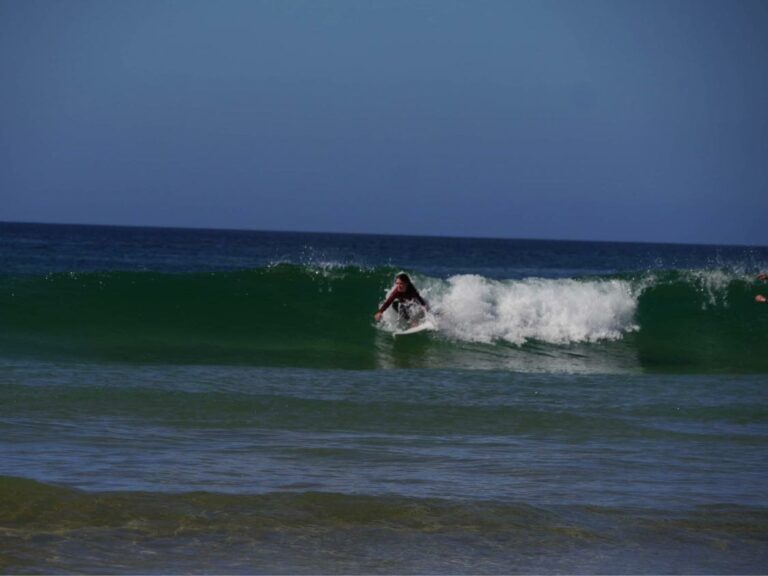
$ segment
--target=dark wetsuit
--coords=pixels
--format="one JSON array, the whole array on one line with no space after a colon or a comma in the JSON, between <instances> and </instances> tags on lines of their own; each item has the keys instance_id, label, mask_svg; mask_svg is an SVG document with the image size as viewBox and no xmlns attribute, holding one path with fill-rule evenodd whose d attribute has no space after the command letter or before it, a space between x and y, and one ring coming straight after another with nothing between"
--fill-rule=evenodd
<instances>
[{"instance_id":1,"label":"dark wetsuit","mask_svg":"<svg viewBox=\"0 0 768 576\"><path fill-rule=\"evenodd\" d=\"M401 304L409 303L415 300L428 309L428 304L420 295L417 289L412 285L408 285L407 289L403 292L399 292L396 288L392 291L383 305L379 308L378 312L383 313L391 304L402 318L408 319L409 315L408 310L408 306L401 306Z\"/></svg>"}]
</instances>

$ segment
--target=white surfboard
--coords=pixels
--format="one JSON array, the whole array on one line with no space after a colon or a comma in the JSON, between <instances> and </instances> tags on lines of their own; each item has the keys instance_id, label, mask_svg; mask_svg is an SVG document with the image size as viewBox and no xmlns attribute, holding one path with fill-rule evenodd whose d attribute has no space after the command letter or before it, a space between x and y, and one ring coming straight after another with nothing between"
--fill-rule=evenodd
<instances>
[{"instance_id":1,"label":"white surfboard","mask_svg":"<svg viewBox=\"0 0 768 576\"><path fill-rule=\"evenodd\" d=\"M432 331L437 330L436 326L433 322L429 320L425 320L425 321L410 328L403 330L396 331L392 333L393 338L414 334L426 331Z\"/></svg>"}]
</instances>

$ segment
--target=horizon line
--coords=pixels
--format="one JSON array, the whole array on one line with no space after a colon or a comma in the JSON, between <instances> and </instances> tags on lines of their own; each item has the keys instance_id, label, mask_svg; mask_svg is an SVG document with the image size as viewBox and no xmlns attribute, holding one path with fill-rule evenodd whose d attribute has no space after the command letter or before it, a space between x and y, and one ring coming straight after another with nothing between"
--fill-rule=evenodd
<instances>
[{"instance_id":1,"label":"horizon line","mask_svg":"<svg viewBox=\"0 0 768 576\"><path fill-rule=\"evenodd\" d=\"M631 244L714 247L753 248L765 249L768 245L739 243L728 243L724 244L688 242L635 240L582 239L519 237L485 236L454 236L442 234L400 234L376 232L350 232L319 230L288 230L185 225L129 224L116 224L69 222L17 221L0 220L0 225L57 226L108 228L129 228L136 229L210 231L289 234L321 234L359 236L371 236L450 239L516 241L547 242L557 242Z\"/></svg>"}]
</instances>

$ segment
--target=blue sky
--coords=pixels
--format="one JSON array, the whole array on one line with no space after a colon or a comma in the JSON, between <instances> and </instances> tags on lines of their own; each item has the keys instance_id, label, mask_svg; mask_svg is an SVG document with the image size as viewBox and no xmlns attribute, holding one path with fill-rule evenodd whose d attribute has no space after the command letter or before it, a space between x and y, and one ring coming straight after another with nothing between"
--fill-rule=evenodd
<instances>
[{"instance_id":1,"label":"blue sky","mask_svg":"<svg viewBox=\"0 0 768 576\"><path fill-rule=\"evenodd\" d=\"M768 2L691 0L381 1L0 0L0 221L56 222L503 237L754 244L768 245Z\"/></svg>"}]
</instances>

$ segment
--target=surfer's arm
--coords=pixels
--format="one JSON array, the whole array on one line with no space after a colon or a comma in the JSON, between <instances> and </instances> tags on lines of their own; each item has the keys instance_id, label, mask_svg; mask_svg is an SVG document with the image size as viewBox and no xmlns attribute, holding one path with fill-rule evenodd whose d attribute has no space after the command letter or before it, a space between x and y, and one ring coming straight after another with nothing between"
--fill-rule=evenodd
<instances>
[{"instance_id":1,"label":"surfer's arm","mask_svg":"<svg viewBox=\"0 0 768 576\"><path fill-rule=\"evenodd\" d=\"M378 310L374 316L376 321L380 320L384 312L392 303L395 299L397 292L396 290L393 290L387 299Z\"/></svg>"},{"instance_id":2,"label":"surfer's arm","mask_svg":"<svg viewBox=\"0 0 768 576\"><path fill-rule=\"evenodd\" d=\"M768 300L765 295L759 294L755 296L755 301L759 303L766 303ZM764 273L760 273L757 277L758 280L764 281L768 281L768 274Z\"/></svg>"}]
</instances>

